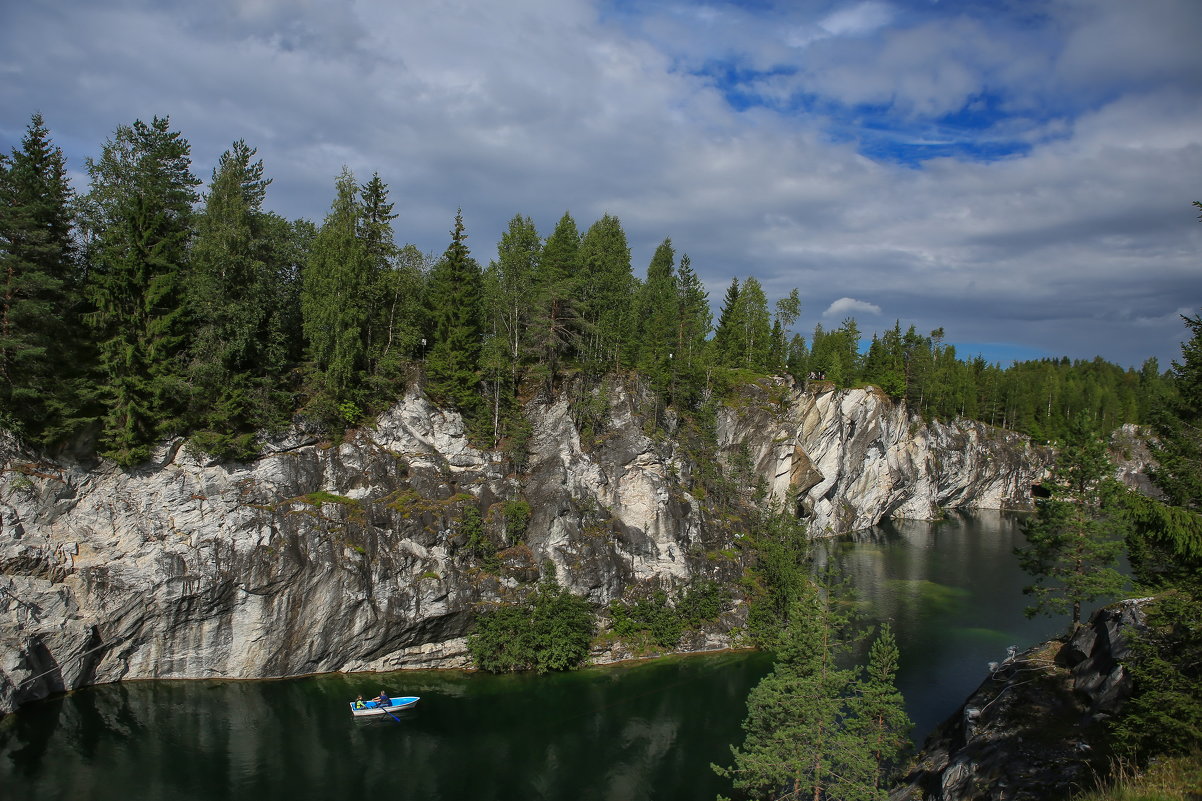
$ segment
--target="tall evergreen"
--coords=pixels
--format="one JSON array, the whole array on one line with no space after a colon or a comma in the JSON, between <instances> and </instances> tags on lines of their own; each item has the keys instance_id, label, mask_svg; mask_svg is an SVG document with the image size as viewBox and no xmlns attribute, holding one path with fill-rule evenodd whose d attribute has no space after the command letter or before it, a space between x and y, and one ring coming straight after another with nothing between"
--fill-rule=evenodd
<instances>
[{"instance_id":1,"label":"tall evergreen","mask_svg":"<svg viewBox=\"0 0 1202 801\"><path fill-rule=\"evenodd\" d=\"M280 298L291 275L286 250L278 239L279 225L262 207L270 180L265 178L262 162L254 159L256 150L240 139L220 157L198 218L186 288L187 307L193 321L188 375L195 397L194 443L205 451L223 456L244 457L255 453L255 433L290 409L278 390L290 362L285 340L291 335L289 305Z\"/></svg>"},{"instance_id":2,"label":"tall evergreen","mask_svg":"<svg viewBox=\"0 0 1202 801\"><path fill-rule=\"evenodd\" d=\"M1183 360L1172 362L1171 377L1174 391L1153 416L1156 438L1154 449L1157 465L1153 473L1154 481L1166 494L1173 504L1202 513L1202 315L1182 317L1191 335L1181 346Z\"/></svg>"},{"instance_id":3,"label":"tall evergreen","mask_svg":"<svg viewBox=\"0 0 1202 801\"><path fill-rule=\"evenodd\" d=\"M360 189L360 206L359 237L365 256L366 329L364 333L364 343L367 353L367 380L374 384L373 395L385 392L392 381L399 377L405 358L418 337L417 311L411 301L418 289L420 278L412 268L412 259L401 259L403 250L396 245L392 222L398 215L394 213L395 204L389 200L389 189L376 172Z\"/></svg>"},{"instance_id":4,"label":"tall evergreen","mask_svg":"<svg viewBox=\"0 0 1202 801\"><path fill-rule=\"evenodd\" d=\"M677 325L674 366L677 385L675 394L685 406L692 406L700 400L706 369L708 365L707 338L710 332L712 319L707 291L691 265L691 259L686 254L681 257L678 269L677 292Z\"/></svg>"},{"instance_id":5,"label":"tall evergreen","mask_svg":"<svg viewBox=\"0 0 1202 801\"><path fill-rule=\"evenodd\" d=\"M646 281L640 286L636 302L637 335L633 343L636 353L635 364L642 373L650 378L657 392L663 393L669 388L675 355L674 351L679 336L678 323L679 319L678 292L674 269L675 253L670 239L665 239L656 249L648 268Z\"/></svg>"},{"instance_id":6,"label":"tall evergreen","mask_svg":"<svg viewBox=\"0 0 1202 801\"><path fill-rule=\"evenodd\" d=\"M1105 443L1089 426L1087 420L1079 419L1072 438L1061 445L1051 482L1044 483L1052 495L1037 502L1037 515L1023 525L1028 546L1016 550L1020 566L1035 578L1034 583L1023 590L1036 600L1026 611L1028 616L1068 612L1074 628L1081 622L1082 604L1119 593L1126 582L1116 568L1118 556L1123 546L1124 523L1105 506L1106 497L1117 490Z\"/></svg>"},{"instance_id":7,"label":"tall evergreen","mask_svg":"<svg viewBox=\"0 0 1202 801\"><path fill-rule=\"evenodd\" d=\"M467 247L461 209L456 216L450 244L431 272L428 292L432 339L426 364L427 390L432 398L461 411L470 424L480 424L481 397L478 390L479 378L478 374L482 333L481 314L482 272Z\"/></svg>"},{"instance_id":8,"label":"tall evergreen","mask_svg":"<svg viewBox=\"0 0 1202 801\"><path fill-rule=\"evenodd\" d=\"M33 114L19 149L14 149L9 159L0 154L0 426L15 428L30 442L48 446L74 428L82 390L79 364L84 361L85 344L78 318L78 260L72 237L72 194L61 149L53 145L41 114Z\"/></svg>"},{"instance_id":9,"label":"tall evergreen","mask_svg":"<svg viewBox=\"0 0 1202 801\"><path fill-rule=\"evenodd\" d=\"M579 256L580 238L576 224L570 214L565 212L544 245L539 261L532 301L534 306L531 342L536 355L539 372L549 388L553 388L563 360L574 351L580 341L583 322L575 301L575 291L578 285L580 266Z\"/></svg>"},{"instance_id":10,"label":"tall evergreen","mask_svg":"<svg viewBox=\"0 0 1202 801\"><path fill-rule=\"evenodd\" d=\"M581 241L579 251L580 274L575 293L578 299L583 361L600 369L617 366L630 335L633 324L632 297L635 281L632 270L630 247L618 217L606 214L589 227Z\"/></svg>"},{"instance_id":11,"label":"tall evergreen","mask_svg":"<svg viewBox=\"0 0 1202 801\"><path fill-rule=\"evenodd\" d=\"M901 757L910 749L909 731L914 727L905 710L904 699L896 684L900 658L899 650L890 625L885 623L870 646L868 658L853 701L850 731L868 750L870 758L861 763L867 768L866 785L870 780L873 797L884 797L890 778L900 766Z\"/></svg>"},{"instance_id":12,"label":"tall evergreen","mask_svg":"<svg viewBox=\"0 0 1202 801\"><path fill-rule=\"evenodd\" d=\"M729 778L742 797L761 799L884 799L884 795L876 786L876 764L896 755L883 744L861 732L858 718L870 705L857 703L857 694L862 688L855 669L843 667L841 659L851 644L847 618L841 614L828 594L809 582L791 611L778 648L773 670L749 693L744 744L731 750L735 761L731 768L713 767L721 775ZM881 760L875 758L874 746L880 748ZM886 682L888 670L878 671Z\"/></svg>"},{"instance_id":13,"label":"tall evergreen","mask_svg":"<svg viewBox=\"0 0 1202 801\"><path fill-rule=\"evenodd\" d=\"M345 167L336 182L336 195L331 208L314 242L303 274L302 303L304 333L315 382L316 409L319 415L329 417L338 409L346 422L355 422L360 410L358 404L362 397L362 380L367 372L367 331L372 304L373 266L360 232L363 210L358 198L358 186L352 173Z\"/></svg>"},{"instance_id":14,"label":"tall evergreen","mask_svg":"<svg viewBox=\"0 0 1202 801\"><path fill-rule=\"evenodd\" d=\"M149 125L140 120L117 129L112 139L105 143L99 160L87 160L92 186L83 206L89 268L86 293L93 308L88 320L97 338L100 400L106 409L100 439L101 452L126 467L145 459L155 439L178 428L187 397L184 350L187 333L182 293L198 180L191 174L190 146L179 132L171 131L169 119L155 117Z\"/></svg>"},{"instance_id":15,"label":"tall evergreen","mask_svg":"<svg viewBox=\"0 0 1202 801\"><path fill-rule=\"evenodd\" d=\"M738 320L740 287L737 277L733 277L726 291L711 345L715 362L723 366L737 366L740 353L744 350L743 337L743 329Z\"/></svg>"}]
</instances>

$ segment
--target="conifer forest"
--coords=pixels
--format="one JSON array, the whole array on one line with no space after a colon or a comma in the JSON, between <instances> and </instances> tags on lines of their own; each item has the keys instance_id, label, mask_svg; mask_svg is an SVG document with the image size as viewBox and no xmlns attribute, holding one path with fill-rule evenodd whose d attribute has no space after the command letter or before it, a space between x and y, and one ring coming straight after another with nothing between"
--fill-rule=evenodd
<instances>
[{"instance_id":1,"label":"conifer forest","mask_svg":"<svg viewBox=\"0 0 1202 801\"><path fill-rule=\"evenodd\" d=\"M872 385L929 418L968 417L1050 440L1083 413L1101 430L1146 421L1151 407L1170 387L1154 358L1135 371L1101 360L1040 359L1005 366L958 354L942 329L924 333L900 321L866 341L855 320L794 334L806 287L770 299L754 275L731 277L714 315L709 294L685 250L665 237L645 269L635 264L620 220L611 215L580 223L566 212L548 233L519 212L494 246L471 245L462 212L450 220L445 251L429 255L408 244L381 175L357 176L345 169L334 178L329 212L322 221L288 220L266 209L271 180L254 147L239 139L220 157L207 183L194 174L189 141L164 117L120 126L86 164L87 187L72 187L65 159L41 116L34 114L19 146L0 160L0 424L37 448L91 450L128 468L145 459L153 442L183 434L196 449L224 458L251 458L259 433L278 430L298 415L334 434L384 409L418 376L432 399L461 412L478 444L519 447L525 435L521 401L619 372L636 373L657 399L657 409L688 413L756 375L774 374L841 387Z\"/></svg>"}]
</instances>

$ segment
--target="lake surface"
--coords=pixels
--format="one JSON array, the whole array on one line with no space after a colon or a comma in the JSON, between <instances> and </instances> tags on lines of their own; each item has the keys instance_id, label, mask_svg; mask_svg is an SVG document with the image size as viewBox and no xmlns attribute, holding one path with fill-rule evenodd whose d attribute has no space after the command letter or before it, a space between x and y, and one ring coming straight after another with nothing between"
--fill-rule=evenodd
<instances>
[{"instance_id":1,"label":"lake surface","mask_svg":"<svg viewBox=\"0 0 1202 801\"><path fill-rule=\"evenodd\" d=\"M429 672L376 675L337 675L278 681L136 682L91 688L29 706L0 720L0 799L241 799L303 801L310 799L707 799L728 788L709 768L710 762L728 763L730 743L738 741L747 692L771 667L763 654L735 653L670 659L538 677ZM988 662L1003 660L1008 645L1024 648L1063 629L1067 621L1023 618L1025 576L1018 569L1011 550L1023 541L1014 516L983 512L934 523L898 522L823 549L823 558L840 562L875 618L892 620L902 653L901 684L919 739L957 707L985 676ZM395 694L421 695L423 701L394 720L353 720L345 703L359 694L372 697L383 687Z\"/></svg>"}]
</instances>

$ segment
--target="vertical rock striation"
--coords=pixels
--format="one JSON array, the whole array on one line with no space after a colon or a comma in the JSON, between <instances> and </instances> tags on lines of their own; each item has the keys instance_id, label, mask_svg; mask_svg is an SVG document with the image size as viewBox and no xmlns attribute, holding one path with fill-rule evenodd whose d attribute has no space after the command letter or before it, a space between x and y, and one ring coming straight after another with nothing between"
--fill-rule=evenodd
<instances>
[{"instance_id":1,"label":"vertical rock striation","mask_svg":"<svg viewBox=\"0 0 1202 801\"><path fill-rule=\"evenodd\" d=\"M459 415L434 407L416 390L367 428L334 445L299 426L265 447L263 457L249 463L220 463L192 453L178 440L164 445L149 463L133 470L52 462L22 452L10 438L0 444L0 713L54 692L127 678L276 677L320 672L467 666L465 639L478 604L509 599L553 566L561 582L602 606L642 581L678 586L700 575L732 582L742 567L719 555L737 534L694 493L695 463L675 439L646 434L637 390L618 385L593 393L608 410L601 433L583 443L567 397L526 408L533 428L526 472L516 476L501 453L471 447ZM1021 505L1043 468L1043 457L1020 437L966 422L924 425L872 390L802 394L784 381L753 386L719 413L717 462L745 464L767 489L809 517L815 534L834 534L874 524L883 516L931 517L944 505L994 508ZM471 551L464 511L476 507L484 533L499 549L497 568L485 570ZM506 502L526 501L531 516L521 539L507 529Z\"/></svg>"}]
</instances>

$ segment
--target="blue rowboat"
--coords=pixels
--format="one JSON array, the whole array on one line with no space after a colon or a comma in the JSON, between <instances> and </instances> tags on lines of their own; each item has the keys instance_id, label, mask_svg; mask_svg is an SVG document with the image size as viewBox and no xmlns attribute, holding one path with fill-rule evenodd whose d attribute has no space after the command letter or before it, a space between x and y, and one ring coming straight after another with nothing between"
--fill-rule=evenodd
<instances>
[{"instance_id":1,"label":"blue rowboat","mask_svg":"<svg viewBox=\"0 0 1202 801\"><path fill-rule=\"evenodd\" d=\"M369 717L382 716L397 711L413 707L421 698L413 696L391 698L389 706L382 706L376 700L364 701L354 701L348 703L354 717Z\"/></svg>"}]
</instances>

